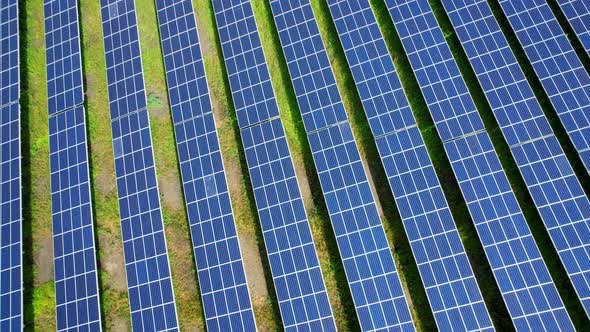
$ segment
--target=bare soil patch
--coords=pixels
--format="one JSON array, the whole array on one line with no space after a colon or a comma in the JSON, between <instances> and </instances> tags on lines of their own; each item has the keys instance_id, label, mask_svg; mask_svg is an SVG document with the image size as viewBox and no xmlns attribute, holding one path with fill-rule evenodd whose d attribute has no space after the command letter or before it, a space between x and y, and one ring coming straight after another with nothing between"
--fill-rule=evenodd
<instances>
[{"instance_id":1,"label":"bare soil patch","mask_svg":"<svg viewBox=\"0 0 590 332\"><path fill-rule=\"evenodd\" d=\"M175 211L179 211L183 209L184 205L181 186L179 179L176 174L172 175L168 174L161 174L159 183L160 193L162 197L163 203L168 209Z\"/></svg>"},{"instance_id":2,"label":"bare soil patch","mask_svg":"<svg viewBox=\"0 0 590 332\"><path fill-rule=\"evenodd\" d=\"M253 233L244 233L239 235L240 244L250 291L253 299L257 303L262 302L266 303L269 296L268 291L268 286L265 277L257 241Z\"/></svg>"},{"instance_id":3,"label":"bare soil patch","mask_svg":"<svg viewBox=\"0 0 590 332\"><path fill-rule=\"evenodd\" d=\"M36 271L35 282L36 285L40 285L50 281L54 280L53 250L53 241L51 233L42 235L40 238L34 240L36 244L34 251L34 258L35 266L37 267Z\"/></svg>"},{"instance_id":4,"label":"bare soil patch","mask_svg":"<svg viewBox=\"0 0 590 332\"><path fill-rule=\"evenodd\" d=\"M120 244L115 242L115 241L111 235L105 232L101 232L98 237L98 246L101 254L100 259L101 269L107 272L109 278L104 281L107 288L123 292L127 292L126 277L125 265L122 248Z\"/></svg>"}]
</instances>

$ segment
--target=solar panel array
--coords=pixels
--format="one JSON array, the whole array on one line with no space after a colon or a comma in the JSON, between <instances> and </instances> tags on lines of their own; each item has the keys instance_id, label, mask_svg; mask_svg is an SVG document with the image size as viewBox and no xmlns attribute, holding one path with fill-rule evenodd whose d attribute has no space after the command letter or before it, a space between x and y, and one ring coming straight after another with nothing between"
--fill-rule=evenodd
<instances>
[{"instance_id":1,"label":"solar panel array","mask_svg":"<svg viewBox=\"0 0 590 332\"><path fill-rule=\"evenodd\" d=\"M300 109L329 213L362 330L372 330L395 328L401 330L415 330L392 256L360 156L336 83L309 1L271 1L271 6Z\"/></svg>"},{"instance_id":2,"label":"solar panel array","mask_svg":"<svg viewBox=\"0 0 590 332\"><path fill-rule=\"evenodd\" d=\"M387 1L388 7L417 78L444 145L446 151L475 224L498 283L512 317L519 328L528 324L533 328L540 326L555 326L555 318L546 312L549 305L559 309L562 305L551 302L559 299L532 237L491 142L484 128L473 101L462 78L441 30L427 1Z\"/></svg>"},{"instance_id":3,"label":"solar panel array","mask_svg":"<svg viewBox=\"0 0 590 332\"><path fill-rule=\"evenodd\" d=\"M582 0L557 0L558 3L577 36L588 54L590 55L590 4Z\"/></svg>"},{"instance_id":4,"label":"solar panel array","mask_svg":"<svg viewBox=\"0 0 590 332\"><path fill-rule=\"evenodd\" d=\"M432 237L441 239L441 234L453 235L457 232L428 154L398 77L374 15L368 2L358 1L330 1L330 8L351 69L381 155L382 160L403 219L423 276L430 276L444 270L437 266L425 269L428 265L420 262L428 248L437 247L430 242L422 247L416 247L416 242L433 241ZM503 176L503 192L479 192L477 196L478 203L474 204L475 196L467 201L485 250L512 316L518 322L538 319L525 304L532 303L540 306L550 304L566 313L554 285L511 189ZM486 213L484 206L491 206L492 201L502 215ZM462 263L451 267L451 272L469 266L466 257ZM426 281L425 286L429 296L434 286ZM544 287L548 291L546 296L534 296L539 292L543 293ZM456 234L456 240L448 242L460 243ZM551 303L554 295L556 299L556 304ZM566 323L571 325L565 313ZM416 201L422 204L411 204Z\"/></svg>"},{"instance_id":5,"label":"solar panel array","mask_svg":"<svg viewBox=\"0 0 590 332\"><path fill-rule=\"evenodd\" d=\"M134 330L167 331L178 330L178 323L161 211L151 135L143 79L136 13L133 0L101 0L101 10L104 38L114 155L124 251L132 326Z\"/></svg>"},{"instance_id":6,"label":"solar panel array","mask_svg":"<svg viewBox=\"0 0 590 332\"><path fill-rule=\"evenodd\" d=\"M22 233L21 168L20 124L19 89L19 49L18 0L2 0L0 4L0 194L0 331L21 331L23 326L22 259Z\"/></svg>"},{"instance_id":7,"label":"solar panel array","mask_svg":"<svg viewBox=\"0 0 590 332\"><path fill-rule=\"evenodd\" d=\"M484 0L467 3L461 0L445 0L443 3L479 80L513 154L544 220L554 225L559 217L562 224L566 225L570 216L552 215L549 210L562 210L575 208L580 212L590 207L585 200L583 190L564 154L536 98L521 69L488 4ZM531 299L541 316L534 319L543 321L543 328L548 329L562 328L572 330L573 326L553 284L547 280L540 290L529 286ZM516 321L516 326L525 329L535 329L539 325ZM540 275L549 275L543 263L531 270ZM527 248L527 254L540 258L537 248L531 238L532 248ZM582 220L570 219L569 223L577 223ZM546 278L536 277L540 281ZM514 311L509 304L509 311ZM533 319L530 315L527 320ZM555 193L560 193L558 198Z\"/></svg>"},{"instance_id":8,"label":"solar panel array","mask_svg":"<svg viewBox=\"0 0 590 332\"><path fill-rule=\"evenodd\" d=\"M538 77L539 78L572 142L579 154L586 169L590 173L590 77L545 0L518 1L518 2L500 0L500 4Z\"/></svg>"},{"instance_id":9,"label":"solar panel array","mask_svg":"<svg viewBox=\"0 0 590 332\"><path fill-rule=\"evenodd\" d=\"M284 326L287 331L302 330L336 330L335 323L324 282L292 161L271 82L250 2L246 0L227 1L215 0L213 4L215 15L243 144L272 274Z\"/></svg>"},{"instance_id":10,"label":"solar panel array","mask_svg":"<svg viewBox=\"0 0 590 332\"><path fill-rule=\"evenodd\" d=\"M451 14L451 19L457 27L459 36L498 121L535 204L545 224L578 294L587 311L590 307L590 268L587 264L590 260L590 214L590 202L586 196L546 118L512 52L488 5L483 1L471 6L447 0L445 5L458 11Z\"/></svg>"},{"instance_id":11,"label":"solar panel array","mask_svg":"<svg viewBox=\"0 0 590 332\"><path fill-rule=\"evenodd\" d=\"M251 331L256 329L254 314L250 298L231 205L207 83L193 8L190 0L165 0L156 2L164 60L182 178L189 220L206 323L209 331Z\"/></svg>"},{"instance_id":12,"label":"solar panel array","mask_svg":"<svg viewBox=\"0 0 590 332\"><path fill-rule=\"evenodd\" d=\"M82 81L78 11L77 0L45 0L44 5L49 124L50 174L52 205L52 213L57 331L88 330L101 330L101 325L95 245L90 187L85 111L83 106L84 96Z\"/></svg>"}]
</instances>

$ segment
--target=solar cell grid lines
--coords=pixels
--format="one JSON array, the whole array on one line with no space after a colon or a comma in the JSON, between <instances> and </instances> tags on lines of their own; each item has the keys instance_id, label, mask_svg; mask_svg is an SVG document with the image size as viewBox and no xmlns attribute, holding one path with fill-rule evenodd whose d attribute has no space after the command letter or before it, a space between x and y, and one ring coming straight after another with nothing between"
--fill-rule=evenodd
<instances>
[{"instance_id":1,"label":"solar cell grid lines","mask_svg":"<svg viewBox=\"0 0 590 332\"><path fill-rule=\"evenodd\" d=\"M85 115L83 105L60 113L49 118L50 164L51 175L52 215L54 250L57 331L71 331L80 329L97 330L101 329L98 287L95 253L94 237L86 136Z\"/></svg>"},{"instance_id":2,"label":"solar cell grid lines","mask_svg":"<svg viewBox=\"0 0 590 332\"><path fill-rule=\"evenodd\" d=\"M0 107L0 210L0 255L1 259L0 270L0 331L22 331L23 321L22 309L23 305L22 282L22 227L21 194L21 159L20 130L20 108L18 103L14 103Z\"/></svg>"},{"instance_id":3,"label":"solar cell grid lines","mask_svg":"<svg viewBox=\"0 0 590 332\"><path fill-rule=\"evenodd\" d=\"M557 2L586 51L590 56L590 4L582 0L557 0Z\"/></svg>"},{"instance_id":4,"label":"solar cell grid lines","mask_svg":"<svg viewBox=\"0 0 590 332\"><path fill-rule=\"evenodd\" d=\"M233 99L260 221L284 327L287 331L304 330L317 330L334 331L336 327L303 203L283 126L279 115L278 108L252 10L251 2L246 0L230 1L214 0L213 6Z\"/></svg>"},{"instance_id":5,"label":"solar cell grid lines","mask_svg":"<svg viewBox=\"0 0 590 332\"><path fill-rule=\"evenodd\" d=\"M82 72L77 0L48 0L44 1L46 54L49 115L83 104L84 96L82 81Z\"/></svg>"},{"instance_id":6,"label":"solar cell grid lines","mask_svg":"<svg viewBox=\"0 0 590 332\"><path fill-rule=\"evenodd\" d=\"M156 2L164 60L182 178L199 280L208 330L215 331L251 331L256 329L253 309L251 303L232 210L218 138L211 106L197 29L191 1L164 0Z\"/></svg>"},{"instance_id":7,"label":"solar cell grid lines","mask_svg":"<svg viewBox=\"0 0 590 332\"><path fill-rule=\"evenodd\" d=\"M135 5L133 0L101 0L101 9L107 70L107 77L115 166L123 242L132 326L134 330L178 331L178 322L169 264L157 183L152 142L142 72Z\"/></svg>"},{"instance_id":8,"label":"solar cell grid lines","mask_svg":"<svg viewBox=\"0 0 590 332\"><path fill-rule=\"evenodd\" d=\"M18 33L19 29L18 20L18 0L4 0L0 2L0 106L4 106L18 101L20 91L19 76L19 42Z\"/></svg>"},{"instance_id":9,"label":"solar cell grid lines","mask_svg":"<svg viewBox=\"0 0 590 332\"><path fill-rule=\"evenodd\" d=\"M535 204L572 281L586 311L590 313L590 268L587 263L590 259L590 236L590 202L584 192L580 183L566 157L527 81L487 3L483 1L468 5L459 1L446 0L444 3L450 11L450 17L457 30L460 39L507 141ZM556 20L551 12L545 12L548 23ZM568 43L565 37L556 36L556 40ZM553 73L555 79L563 74ZM564 75L563 80L571 81ZM568 66L567 60L562 66ZM537 43L535 47L544 43Z\"/></svg>"},{"instance_id":10,"label":"solar cell grid lines","mask_svg":"<svg viewBox=\"0 0 590 332\"><path fill-rule=\"evenodd\" d=\"M534 0L523 2L517 2L501 0L499 2L540 81L581 159L586 169L590 173L590 76L582 64L571 44L545 0Z\"/></svg>"},{"instance_id":11,"label":"solar cell grid lines","mask_svg":"<svg viewBox=\"0 0 590 332\"><path fill-rule=\"evenodd\" d=\"M271 1L271 6L293 84L328 209L362 330L393 328L403 330L415 330L385 234L359 153L336 83L310 3L306 1Z\"/></svg>"}]
</instances>

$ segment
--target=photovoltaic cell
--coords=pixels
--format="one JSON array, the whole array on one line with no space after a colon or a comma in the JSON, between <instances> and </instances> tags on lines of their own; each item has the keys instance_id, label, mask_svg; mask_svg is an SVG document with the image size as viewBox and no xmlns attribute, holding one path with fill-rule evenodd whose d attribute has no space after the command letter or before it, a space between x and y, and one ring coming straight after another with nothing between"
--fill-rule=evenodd
<instances>
[{"instance_id":1,"label":"photovoltaic cell","mask_svg":"<svg viewBox=\"0 0 590 332\"><path fill-rule=\"evenodd\" d=\"M82 70L80 50L80 43L77 0L44 0L45 24L46 56L49 115L83 104L84 96L82 81Z\"/></svg>"},{"instance_id":2,"label":"photovoltaic cell","mask_svg":"<svg viewBox=\"0 0 590 332\"><path fill-rule=\"evenodd\" d=\"M18 102L0 107L0 215L0 331L21 331L23 327L23 321L22 310L23 306L22 285L22 250L21 173L20 110Z\"/></svg>"},{"instance_id":3,"label":"photovoltaic cell","mask_svg":"<svg viewBox=\"0 0 590 332\"><path fill-rule=\"evenodd\" d=\"M18 0L2 0L0 3L0 107L19 101L19 39L18 35L19 31L18 20Z\"/></svg>"},{"instance_id":4,"label":"photovoltaic cell","mask_svg":"<svg viewBox=\"0 0 590 332\"><path fill-rule=\"evenodd\" d=\"M580 0L557 0L558 3L584 48L590 55L590 3Z\"/></svg>"},{"instance_id":5,"label":"photovoltaic cell","mask_svg":"<svg viewBox=\"0 0 590 332\"><path fill-rule=\"evenodd\" d=\"M310 4L306 1L271 1L271 6L288 66L324 195L362 330L393 329L411 331L414 327L386 237L359 153L336 83Z\"/></svg>"},{"instance_id":6,"label":"photovoltaic cell","mask_svg":"<svg viewBox=\"0 0 590 332\"><path fill-rule=\"evenodd\" d=\"M461 0L445 0L443 3L454 27L479 80L506 139L523 174L543 173L546 184L550 184L552 189L561 192L567 192L566 183L572 186L572 192L583 191L555 137L549 124L509 45L492 13L491 9L485 1L468 2ZM531 314L524 319L521 317L515 318L515 325L521 330L542 329L554 329L573 330L573 326L553 284L547 282L539 288L527 284L529 292L516 292L520 304L531 300L536 310L535 315ZM531 182L527 182L533 196L551 193L546 186L535 186ZM541 260L532 271L536 274L549 275ZM532 253L534 257L540 257L534 241L530 240L531 248L526 248L525 254ZM544 153L544 157L532 164L528 163L540 153ZM573 198L562 195L563 205ZM509 312L520 312L512 307L509 301ZM561 172L553 172L558 164L561 168ZM546 149L549 145L555 149ZM545 278L536 278L540 281ZM509 280L512 285L514 280ZM500 288L505 288L501 283Z\"/></svg>"},{"instance_id":7,"label":"photovoltaic cell","mask_svg":"<svg viewBox=\"0 0 590 332\"><path fill-rule=\"evenodd\" d=\"M505 93L489 98L493 108L503 108L503 117L512 116L515 112L515 107L522 112L522 120L510 119L514 123L521 122L518 132L521 144L513 148L513 154L545 225L587 314L590 315L590 203L555 136L551 134L549 125L543 116L539 106L529 100L524 101L529 113L524 112L522 103L517 104L506 98ZM581 141L590 142L590 76L586 72L546 3L534 0L527 2L509 3L500 1L501 5L554 104L556 99L554 91L558 90L568 108L556 108L577 149ZM518 89L509 89L512 94L516 92L535 101L533 94L519 69L512 69L511 74L522 79ZM491 85L499 82L488 82L484 89L494 89ZM580 151L583 161L586 152ZM529 137L526 141L522 138L526 133ZM498 37L494 43L502 42ZM474 51L483 52L482 48ZM500 120L501 125L507 121Z\"/></svg>"},{"instance_id":8,"label":"photovoltaic cell","mask_svg":"<svg viewBox=\"0 0 590 332\"><path fill-rule=\"evenodd\" d=\"M517 1L518 2L501 0L499 2L540 81L578 153L586 169L590 173L590 76L582 64L576 53L545 0Z\"/></svg>"},{"instance_id":9,"label":"photovoltaic cell","mask_svg":"<svg viewBox=\"0 0 590 332\"><path fill-rule=\"evenodd\" d=\"M85 115L83 105L60 113L49 118L50 163L54 254L57 331L100 330L101 326L94 237L87 150Z\"/></svg>"},{"instance_id":10,"label":"photovoltaic cell","mask_svg":"<svg viewBox=\"0 0 590 332\"><path fill-rule=\"evenodd\" d=\"M176 138L178 153L198 275L207 327L211 331L251 331L256 329L253 309L251 303L230 200L214 117L212 111L194 13L191 0L164 0L156 2L160 29L160 33Z\"/></svg>"},{"instance_id":11,"label":"photovoltaic cell","mask_svg":"<svg viewBox=\"0 0 590 332\"><path fill-rule=\"evenodd\" d=\"M178 331L178 323L160 205L150 128L144 88L134 2L133 0L101 0L101 13L103 26L111 118L112 133L118 196L131 316L133 330Z\"/></svg>"},{"instance_id":12,"label":"photovoltaic cell","mask_svg":"<svg viewBox=\"0 0 590 332\"><path fill-rule=\"evenodd\" d=\"M310 330L334 331L336 327L323 279L304 206L276 101L250 2L245 0L228 1L214 0L213 6L237 116L264 239L284 327L287 331Z\"/></svg>"},{"instance_id":13,"label":"photovoltaic cell","mask_svg":"<svg viewBox=\"0 0 590 332\"><path fill-rule=\"evenodd\" d=\"M445 236L461 250L460 243L455 225L422 138L416 124L375 17L368 2L354 0L350 1L330 1L330 8L366 113L373 131L385 170L388 177L429 296L437 272L446 270L438 264L420 262L428 258L427 254ZM566 319L565 326L571 325L532 236L505 176L495 159L494 164L496 190L478 193L476 205L472 194L468 205L485 250L512 316L517 321L536 321L541 317L533 315L536 306L545 308L554 301ZM443 261L451 272L465 269L470 273L467 256L454 256L462 260L454 264L449 258ZM435 311L436 320L443 319L446 330L451 322L460 323L460 320L452 321ZM491 202L495 208L495 213L484 213L484 206L491 207ZM536 299L531 310L525 311L532 299ZM481 165L487 160L480 158ZM539 293L548 295L534 297ZM453 168L456 173L461 168ZM464 191L467 195L473 191ZM439 303L439 299L430 302Z\"/></svg>"}]
</instances>

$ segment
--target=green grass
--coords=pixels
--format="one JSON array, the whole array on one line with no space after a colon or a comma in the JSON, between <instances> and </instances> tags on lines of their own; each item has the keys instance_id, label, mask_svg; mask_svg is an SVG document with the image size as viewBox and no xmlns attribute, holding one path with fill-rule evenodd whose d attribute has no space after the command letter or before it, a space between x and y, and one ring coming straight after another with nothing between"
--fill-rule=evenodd
<instances>
[{"instance_id":1,"label":"green grass","mask_svg":"<svg viewBox=\"0 0 590 332\"><path fill-rule=\"evenodd\" d=\"M43 13L42 1L21 1L21 34L23 157L25 272L25 321L27 330L53 330L55 325L49 180ZM109 330L130 330L129 313L114 170L102 31L98 1L80 1L81 28L93 207L96 227L101 305L104 329ZM170 113L154 1L136 0L147 99L167 241L181 330L204 330L203 314L183 197L173 129ZM262 331L281 330L281 321L239 132L210 0L193 0L217 128L258 327ZM357 331L359 326L293 89L268 1L253 0L253 7L277 99L334 314L340 331ZM372 182L375 195L404 289L409 298L412 315L420 331L435 330L434 320L366 118L325 0L311 0L312 4L361 155ZM383 0L370 0L445 193L495 324L499 330L508 330L512 327L441 142ZM578 327L584 323L583 312L564 273L491 112L439 2L432 0L433 6L507 173L552 274ZM562 130L555 130L570 158L576 160ZM533 86L547 112L551 109L536 82ZM584 174L584 186L588 191L588 175ZM559 121L549 115L553 126L558 126ZM525 68L526 75L534 78L530 68ZM517 53L520 62L524 55Z\"/></svg>"}]
</instances>

